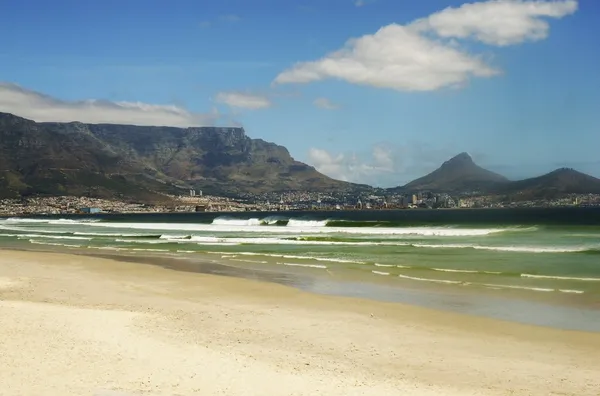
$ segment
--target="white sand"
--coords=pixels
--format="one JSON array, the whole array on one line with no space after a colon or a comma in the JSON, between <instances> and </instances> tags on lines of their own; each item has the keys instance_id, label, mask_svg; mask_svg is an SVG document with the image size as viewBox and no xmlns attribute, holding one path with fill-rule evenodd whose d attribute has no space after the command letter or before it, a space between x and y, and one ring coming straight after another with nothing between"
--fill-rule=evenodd
<instances>
[{"instance_id":1,"label":"white sand","mask_svg":"<svg viewBox=\"0 0 600 396\"><path fill-rule=\"evenodd\" d=\"M0 251L0 395L248 395L600 395L600 335L547 329L404 306L337 297L312 295L282 286L237 279L176 272L142 264L120 263L109 260L53 254Z\"/></svg>"}]
</instances>

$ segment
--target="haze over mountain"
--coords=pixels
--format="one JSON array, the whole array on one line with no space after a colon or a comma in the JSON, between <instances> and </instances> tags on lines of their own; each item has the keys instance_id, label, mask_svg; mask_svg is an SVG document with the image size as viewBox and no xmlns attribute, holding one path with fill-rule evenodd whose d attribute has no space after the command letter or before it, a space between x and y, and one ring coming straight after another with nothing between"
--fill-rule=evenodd
<instances>
[{"instance_id":1,"label":"haze over mountain","mask_svg":"<svg viewBox=\"0 0 600 396\"><path fill-rule=\"evenodd\" d=\"M588 193L600 194L600 179L594 177L569 168L560 168L544 175L537 177L511 182L495 188L498 193L503 193L510 194L521 199L533 199L542 198L546 199L556 197L565 194L590 194Z\"/></svg>"},{"instance_id":2,"label":"haze over mountain","mask_svg":"<svg viewBox=\"0 0 600 396\"><path fill-rule=\"evenodd\" d=\"M469 194L475 193L502 196L509 196L511 200L522 200L551 199L567 194L586 194L591 193L600 194L600 179L594 177L569 168L561 168L541 176L515 181L511 181L503 176L483 168L474 163L469 154L463 152L443 163L439 168L427 175L417 179L405 185L390 189L388 191L409 193L421 191L428 191L440 193Z\"/></svg>"},{"instance_id":3,"label":"haze over mountain","mask_svg":"<svg viewBox=\"0 0 600 396\"><path fill-rule=\"evenodd\" d=\"M401 190L409 192L416 191L457 192L482 191L486 191L495 186L509 182L506 177L485 169L475 164L471 157L468 153L463 152L443 163L438 169L399 188Z\"/></svg>"},{"instance_id":4,"label":"haze over mountain","mask_svg":"<svg viewBox=\"0 0 600 396\"><path fill-rule=\"evenodd\" d=\"M182 189L174 186L192 186L208 193L231 195L277 191L298 190L322 191L351 189L359 186L329 178L308 165L294 160L285 147L246 136L243 128L200 127L194 128L156 127L108 124L60 123L39 123L9 114L0 113L0 190L5 197L34 194L64 195L68 194L81 195L94 189L94 195L135 197L147 199L158 196L153 192L181 193Z\"/></svg>"}]
</instances>

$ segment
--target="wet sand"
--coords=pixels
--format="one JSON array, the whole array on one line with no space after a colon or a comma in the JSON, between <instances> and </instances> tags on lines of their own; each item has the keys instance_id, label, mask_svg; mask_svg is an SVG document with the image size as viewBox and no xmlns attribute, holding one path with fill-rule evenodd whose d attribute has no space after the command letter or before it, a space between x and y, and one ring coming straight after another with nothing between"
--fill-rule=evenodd
<instances>
[{"instance_id":1,"label":"wet sand","mask_svg":"<svg viewBox=\"0 0 600 396\"><path fill-rule=\"evenodd\" d=\"M536 327L394 303L312 294L279 284L230 277L175 271L157 266L74 255L0 250L0 394L87 395L387 395L597 395L600 388L600 334Z\"/></svg>"}]
</instances>

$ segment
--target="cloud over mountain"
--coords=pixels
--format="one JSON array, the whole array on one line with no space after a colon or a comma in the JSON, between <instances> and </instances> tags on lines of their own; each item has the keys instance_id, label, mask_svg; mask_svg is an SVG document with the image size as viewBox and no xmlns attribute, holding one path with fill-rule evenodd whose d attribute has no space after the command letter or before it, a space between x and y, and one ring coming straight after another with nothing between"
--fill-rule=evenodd
<instances>
[{"instance_id":1,"label":"cloud over mountain","mask_svg":"<svg viewBox=\"0 0 600 396\"><path fill-rule=\"evenodd\" d=\"M65 122L78 121L86 123L103 123L126 124L145 126L174 126L178 127L207 126L214 125L220 117L219 113L215 111L211 113L196 113L174 105L161 105L138 102L116 102L96 99L75 101L68 101L59 99L9 83L0 83L0 111L11 113L40 122Z\"/></svg>"}]
</instances>

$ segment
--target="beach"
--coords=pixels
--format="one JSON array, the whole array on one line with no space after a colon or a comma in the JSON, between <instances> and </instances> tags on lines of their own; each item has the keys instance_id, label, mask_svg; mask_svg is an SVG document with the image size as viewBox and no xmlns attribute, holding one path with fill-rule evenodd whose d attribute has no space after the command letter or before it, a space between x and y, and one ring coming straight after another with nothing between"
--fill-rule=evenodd
<instances>
[{"instance_id":1,"label":"beach","mask_svg":"<svg viewBox=\"0 0 600 396\"><path fill-rule=\"evenodd\" d=\"M279 395L597 395L600 388L600 334L531 326L399 304L313 294L274 283L177 271L156 266L76 255L2 250L0 256L0 373L2 395Z\"/></svg>"}]
</instances>

